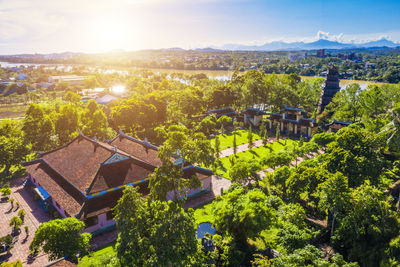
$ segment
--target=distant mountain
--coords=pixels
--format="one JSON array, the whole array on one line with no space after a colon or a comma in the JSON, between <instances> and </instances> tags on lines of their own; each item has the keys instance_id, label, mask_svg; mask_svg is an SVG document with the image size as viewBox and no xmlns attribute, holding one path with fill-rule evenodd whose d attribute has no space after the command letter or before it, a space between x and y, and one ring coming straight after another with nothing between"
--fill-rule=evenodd
<instances>
[{"instance_id":1,"label":"distant mountain","mask_svg":"<svg viewBox=\"0 0 400 267\"><path fill-rule=\"evenodd\" d=\"M291 50L304 50L327 49L337 49L358 48L381 47L391 47L391 48L400 46L400 43L396 43L392 41L383 38L377 41L373 41L362 43L343 43L324 39L320 39L316 41L307 43L303 42L290 42L276 41L257 46L244 45L236 44L227 44L220 47L212 47L214 48L223 50L244 51L268 51Z\"/></svg>"},{"instance_id":2,"label":"distant mountain","mask_svg":"<svg viewBox=\"0 0 400 267\"><path fill-rule=\"evenodd\" d=\"M222 50L209 47L205 48L200 48L194 49L194 51L201 52L220 52L224 50Z\"/></svg>"}]
</instances>

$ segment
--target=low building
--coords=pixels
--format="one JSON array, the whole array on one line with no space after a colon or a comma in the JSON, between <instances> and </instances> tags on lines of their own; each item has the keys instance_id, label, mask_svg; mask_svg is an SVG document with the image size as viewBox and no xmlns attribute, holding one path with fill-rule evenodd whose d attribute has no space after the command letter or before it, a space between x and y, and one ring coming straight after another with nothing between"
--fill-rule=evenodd
<instances>
[{"instance_id":1,"label":"low building","mask_svg":"<svg viewBox=\"0 0 400 267\"><path fill-rule=\"evenodd\" d=\"M206 112L207 116L210 115L214 115L218 118L225 115L226 116L233 118L237 116L237 114L232 107L226 107L222 108L216 109L211 109Z\"/></svg>"},{"instance_id":2,"label":"low building","mask_svg":"<svg viewBox=\"0 0 400 267\"><path fill-rule=\"evenodd\" d=\"M279 126L282 133L286 134L290 134L295 136L299 136L310 137L317 131L317 127L315 119L307 118L307 113L300 108L293 108L285 106L279 113L271 113L269 120L269 126L271 129L275 129Z\"/></svg>"},{"instance_id":3,"label":"low building","mask_svg":"<svg viewBox=\"0 0 400 267\"><path fill-rule=\"evenodd\" d=\"M250 125L258 127L262 123L264 114L265 115L268 115L268 113L260 109L256 108L246 108L245 110L240 113L243 115L244 123L246 125Z\"/></svg>"},{"instance_id":4,"label":"low building","mask_svg":"<svg viewBox=\"0 0 400 267\"><path fill-rule=\"evenodd\" d=\"M331 123L326 125L328 128L328 132L333 132L335 133L341 129L341 128L346 127L352 124L352 122L348 122L342 121L333 120Z\"/></svg>"},{"instance_id":5,"label":"low building","mask_svg":"<svg viewBox=\"0 0 400 267\"><path fill-rule=\"evenodd\" d=\"M90 232L103 230L116 224L113 218L112 209L117 203L123 193L124 188L129 185L138 187L138 191L144 195L149 194L149 175L162 164L158 156L158 148L146 141L142 141L126 135L122 132L107 144L87 137L81 134L69 143L54 150L41 154L39 158L33 161L24 163L30 181L33 185L43 207L56 209L62 218L73 216L85 222L86 226L86 231ZM187 189L188 198L210 191L212 171L187 164L184 168L184 177L197 176L202 184L202 188Z\"/></svg>"},{"instance_id":6,"label":"low building","mask_svg":"<svg viewBox=\"0 0 400 267\"><path fill-rule=\"evenodd\" d=\"M86 78L86 76L70 75L63 75L59 76L51 76L48 78L48 82L54 84L60 82L66 82L70 84L71 85L82 85L84 81Z\"/></svg>"}]
</instances>

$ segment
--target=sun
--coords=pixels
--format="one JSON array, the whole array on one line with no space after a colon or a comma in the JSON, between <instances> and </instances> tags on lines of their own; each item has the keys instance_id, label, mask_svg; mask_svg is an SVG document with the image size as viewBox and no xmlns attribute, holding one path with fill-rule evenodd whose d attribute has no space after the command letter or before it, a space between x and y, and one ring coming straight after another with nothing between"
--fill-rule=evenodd
<instances>
[{"instance_id":1,"label":"sun","mask_svg":"<svg viewBox=\"0 0 400 267\"><path fill-rule=\"evenodd\" d=\"M120 94L125 92L125 86L123 85L114 85L113 87L112 85L111 91L115 93Z\"/></svg>"},{"instance_id":2,"label":"sun","mask_svg":"<svg viewBox=\"0 0 400 267\"><path fill-rule=\"evenodd\" d=\"M91 28L91 41L93 44L95 50L107 52L115 49L119 49L127 47L134 36L129 28L127 23L120 19L116 17L106 17L95 20Z\"/></svg>"}]
</instances>

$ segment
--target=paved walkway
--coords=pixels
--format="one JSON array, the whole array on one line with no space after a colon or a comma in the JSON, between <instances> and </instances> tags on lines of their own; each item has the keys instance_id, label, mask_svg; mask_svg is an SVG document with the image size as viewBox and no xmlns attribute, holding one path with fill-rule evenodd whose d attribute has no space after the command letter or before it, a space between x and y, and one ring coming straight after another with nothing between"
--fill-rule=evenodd
<instances>
[{"instance_id":1,"label":"paved walkway","mask_svg":"<svg viewBox=\"0 0 400 267\"><path fill-rule=\"evenodd\" d=\"M194 208L212 201L217 196L221 195L222 191L228 189L232 183L231 181L225 178L218 176L214 175L212 176L211 187L211 192L208 193L197 197L192 199L189 199L184 205L185 210L190 208Z\"/></svg>"},{"instance_id":2,"label":"paved walkway","mask_svg":"<svg viewBox=\"0 0 400 267\"><path fill-rule=\"evenodd\" d=\"M233 148L227 148L229 149L222 150L220 153L220 158L226 157L231 155L235 153L234 152ZM248 146L248 143L240 145L237 146L237 153L246 151L250 149ZM260 140L254 141L253 149L254 148L262 146L263 146L263 142L260 138ZM268 143L272 143L275 142L276 138L274 137L269 137L268 139ZM280 140L284 140L284 138L280 138Z\"/></svg>"},{"instance_id":3,"label":"paved walkway","mask_svg":"<svg viewBox=\"0 0 400 267\"><path fill-rule=\"evenodd\" d=\"M34 199L32 194L26 189L23 186L24 179L20 178L20 179L13 180L11 185L12 193L10 197L15 199L14 208L11 210L11 203L7 202L0 203L0 236L4 236L11 233L12 228L8 225L12 217L17 216L20 209L24 209L26 213L23 226L22 225L20 234L14 237L14 245L11 250L11 254L0 258L0 262L5 261L11 262L20 259L24 266L45 266L48 262L48 257L43 252L34 258L29 256L29 246L34 236L35 231L41 223L50 220L50 216L41 209ZM29 235L26 236L24 228L27 224L29 231ZM18 201L20 203L20 207L17 211L15 203Z\"/></svg>"}]
</instances>

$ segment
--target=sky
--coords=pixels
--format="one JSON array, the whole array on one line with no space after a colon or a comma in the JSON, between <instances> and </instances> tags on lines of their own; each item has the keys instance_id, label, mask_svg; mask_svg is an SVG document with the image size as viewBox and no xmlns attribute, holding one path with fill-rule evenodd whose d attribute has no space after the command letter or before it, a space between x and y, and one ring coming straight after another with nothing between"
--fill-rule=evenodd
<instances>
[{"instance_id":1,"label":"sky","mask_svg":"<svg viewBox=\"0 0 400 267\"><path fill-rule=\"evenodd\" d=\"M314 41L320 38L344 42L360 42L379 39L384 37L394 41L400 41L400 0L242 0L0 0L0 54L71 52L105 52L117 49L129 51L144 49L179 47L187 49L214 46L220 46L224 44L261 44L273 41Z\"/></svg>"}]
</instances>

